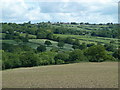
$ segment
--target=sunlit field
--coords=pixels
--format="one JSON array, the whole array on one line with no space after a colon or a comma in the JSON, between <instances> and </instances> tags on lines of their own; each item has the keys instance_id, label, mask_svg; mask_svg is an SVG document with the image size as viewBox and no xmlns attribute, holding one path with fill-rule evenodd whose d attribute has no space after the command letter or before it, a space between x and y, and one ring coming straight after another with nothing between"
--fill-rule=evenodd
<instances>
[{"instance_id":1,"label":"sunlit field","mask_svg":"<svg viewBox=\"0 0 120 90\"><path fill-rule=\"evenodd\" d=\"M34 67L11 69L3 71L3 88L117 88L118 86L118 63L116 62L110 62L94 63L90 63L87 62L83 63L70 64L58 65L52 65L46 66Z\"/></svg>"}]
</instances>

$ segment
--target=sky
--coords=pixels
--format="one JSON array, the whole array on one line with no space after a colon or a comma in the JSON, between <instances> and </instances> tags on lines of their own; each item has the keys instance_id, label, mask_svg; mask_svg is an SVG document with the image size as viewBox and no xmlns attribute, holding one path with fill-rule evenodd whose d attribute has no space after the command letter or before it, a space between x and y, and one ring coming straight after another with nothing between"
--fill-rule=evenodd
<instances>
[{"instance_id":1,"label":"sky","mask_svg":"<svg viewBox=\"0 0 120 90\"><path fill-rule=\"evenodd\" d=\"M107 22L117 23L118 21L118 1L120 0L2 0L0 4L0 5L2 16L0 16L0 21L3 22L10 22L21 23L31 21L32 23L45 22L49 21L54 22L81 22L98 23L109 23Z\"/></svg>"}]
</instances>

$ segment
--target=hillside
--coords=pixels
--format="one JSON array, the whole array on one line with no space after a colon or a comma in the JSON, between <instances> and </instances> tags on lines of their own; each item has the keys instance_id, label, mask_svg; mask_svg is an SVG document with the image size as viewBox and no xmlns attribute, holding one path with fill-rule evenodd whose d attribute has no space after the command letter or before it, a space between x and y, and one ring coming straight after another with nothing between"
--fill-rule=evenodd
<instances>
[{"instance_id":1,"label":"hillside","mask_svg":"<svg viewBox=\"0 0 120 90\"><path fill-rule=\"evenodd\" d=\"M35 23L33 24L29 22L27 23L23 23L19 24L15 23L2 23L2 32L0 32L1 38L0 36L0 41L2 44L2 46L1 50L3 55L2 62L2 69L9 69L23 67L32 67L37 66L66 64L70 63L89 62L96 62L113 61L117 61L120 57L119 53L120 49L119 50L118 33L117 24L109 23L103 24L99 24L79 23L64 23L58 22L60 23L46 22Z\"/></svg>"}]
</instances>

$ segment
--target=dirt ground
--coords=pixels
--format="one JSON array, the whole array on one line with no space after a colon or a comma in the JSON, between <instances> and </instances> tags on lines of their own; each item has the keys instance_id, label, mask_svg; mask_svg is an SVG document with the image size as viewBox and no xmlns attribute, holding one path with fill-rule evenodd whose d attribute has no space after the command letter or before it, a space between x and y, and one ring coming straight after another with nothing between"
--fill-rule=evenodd
<instances>
[{"instance_id":1,"label":"dirt ground","mask_svg":"<svg viewBox=\"0 0 120 90\"><path fill-rule=\"evenodd\" d=\"M90 63L89 62L85 63L69 64L59 65L41 66L37 67L25 68L21 68L13 69L2 71L2 82L3 88L117 88L118 86L118 63L116 62L110 62L94 63Z\"/></svg>"}]
</instances>

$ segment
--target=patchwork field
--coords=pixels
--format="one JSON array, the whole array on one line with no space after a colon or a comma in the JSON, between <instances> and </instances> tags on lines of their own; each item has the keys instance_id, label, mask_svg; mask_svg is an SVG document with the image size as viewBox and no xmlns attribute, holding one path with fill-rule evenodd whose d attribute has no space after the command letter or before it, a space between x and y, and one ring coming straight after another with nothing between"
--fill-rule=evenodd
<instances>
[{"instance_id":1,"label":"patchwork field","mask_svg":"<svg viewBox=\"0 0 120 90\"><path fill-rule=\"evenodd\" d=\"M81 44L82 42L89 43L95 43L95 44L99 42L102 43L106 44L104 43L110 43L110 41L112 41L113 39L114 43L112 43L114 46L118 46L118 39L112 38L98 37L91 36L79 35L72 35L58 34L54 34L54 35L64 38L68 37L72 37L80 40Z\"/></svg>"},{"instance_id":2,"label":"patchwork field","mask_svg":"<svg viewBox=\"0 0 120 90\"><path fill-rule=\"evenodd\" d=\"M36 36L34 35L28 34L28 38L34 38L35 40ZM20 37L21 36L25 37L26 35L26 33L20 33Z\"/></svg>"},{"instance_id":3,"label":"patchwork field","mask_svg":"<svg viewBox=\"0 0 120 90\"><path fill-rule=\"evenodd\" d=\"M33 44L43 44L44 46L44 44L47 39L30 39L29 42L31 42ZM53 44L51 46L47 47L47 50L49 50L53 48L54 47L59 47L57 46L58 42L50 40L49 41ZM68 44L65 44L63 48L63 50L68 50L66 51L72 50L72 45ZM37 48L36 46L35 50Z\"/></svg>"},{"instance_id":4,"label":"patchwork field","mask_svg":"<svg viewBox=\"0 0 120 90\"><path fill-rule=\"evenodd\" d=\"M117 88L118 86L118 63L116 62L110 62L94 63L90 63L86 62L86 63L66 64L62 65L56 65L44 66L28 68L23 68L13 69L2 71L3 81L3 88Z\"/></svg>"},{"instance_id":5,"label":"patchwork field","mask_svg":"<svg viewBox=\"0 0 120 90\"><path fill-rule=\"evenodd\" d=\"M44 44L47 39L29 39L29 42L25 43L20 42L21 44L29 46L34 49L35 49L41 44L43 44L44 46ZM65 44L63 48L60 50L66 51L73 50L72 45L68 44ZM51 50L53 47L59 47L57 46L58 42L50 40L49 41L53 44L50 46L45 48L47 48L47 51ZM0 40L1 42L11 44L17 45L18 43L14 40Z\"/></svg>"}]
</instances>

